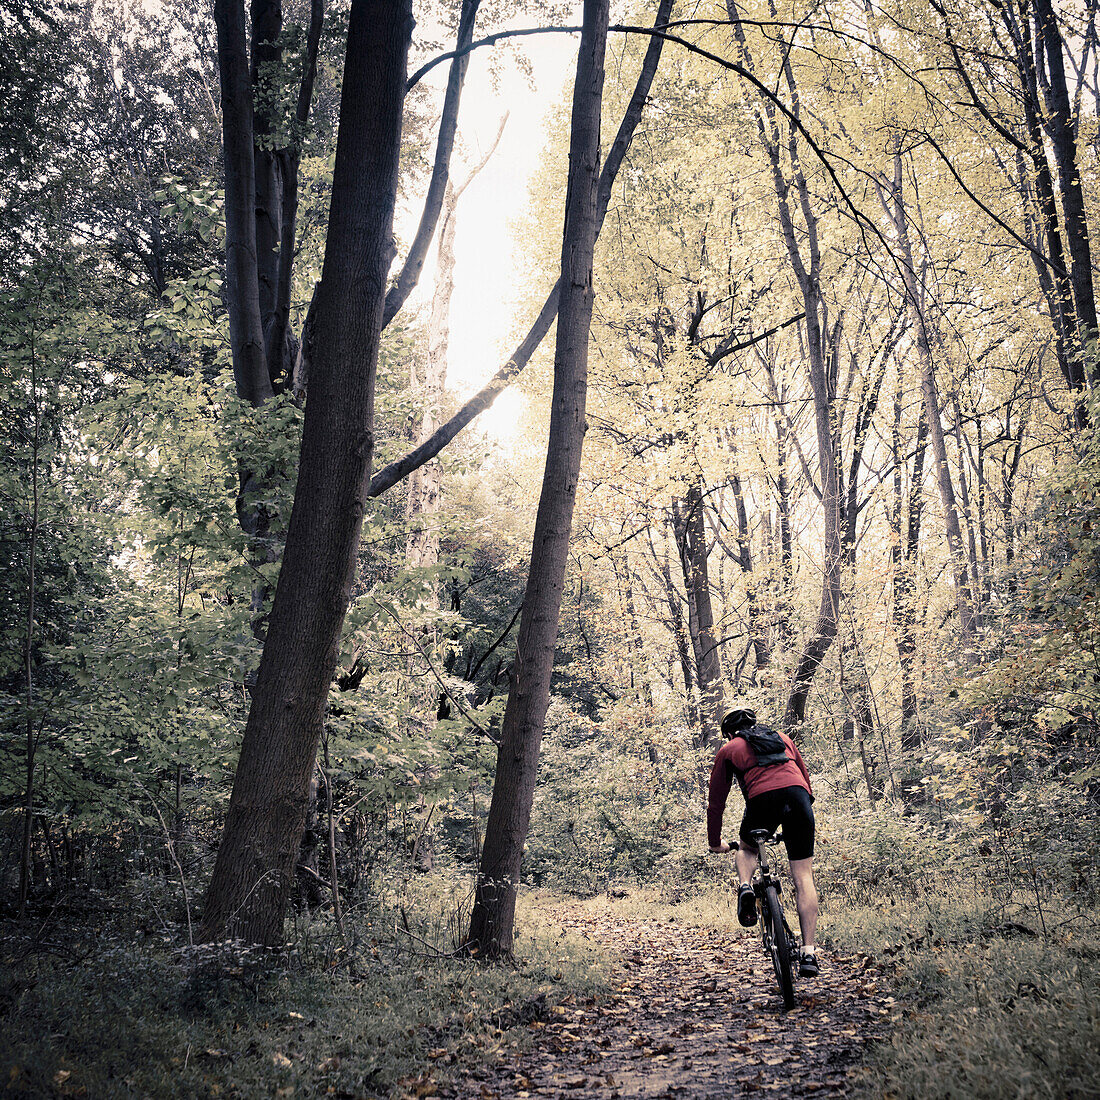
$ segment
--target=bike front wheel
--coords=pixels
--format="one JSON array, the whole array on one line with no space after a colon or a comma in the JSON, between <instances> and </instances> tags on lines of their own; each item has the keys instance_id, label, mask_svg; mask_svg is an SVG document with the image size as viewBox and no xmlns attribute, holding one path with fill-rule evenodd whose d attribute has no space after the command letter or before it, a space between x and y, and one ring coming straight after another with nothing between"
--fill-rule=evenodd
<instances>
[{"instance_id":1,"label":"bike front wheel","mask_svg":"<svg viewBox=\"0 0 1100 1100\"><path fill-rule=\"evenodd\" d=\"M793 961L790 943L777 890L774 886L767 886L763 899L762 923L766 947L771 957L776 977L782 996L785 1009L792 1009L795 1004L793 981Z\"/></svg>"}]
</instances>

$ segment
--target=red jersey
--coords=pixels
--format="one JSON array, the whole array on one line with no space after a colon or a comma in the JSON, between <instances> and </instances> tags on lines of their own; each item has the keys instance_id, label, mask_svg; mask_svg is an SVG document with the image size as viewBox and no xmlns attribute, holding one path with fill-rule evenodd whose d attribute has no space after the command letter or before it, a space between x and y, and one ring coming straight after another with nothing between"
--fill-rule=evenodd
<instances>
[{"instance_id":1,"label":"red jersey","mask_svg":"<svg viewBox=\"0 0 1100 1100\"><path fill-rule=\"evenodd\" d=\"M746 801L765 792L792 786L803 787L813 796L809 774L798 748L787 734L780 734L789 758L784 764L761 767L756 764L756 757L746 738L738 735L726 743L718 752L711 772L707 813L708 837L711 848L721 845L721 826L727 799L735 775Z\"/></svg>"}]
</instances>

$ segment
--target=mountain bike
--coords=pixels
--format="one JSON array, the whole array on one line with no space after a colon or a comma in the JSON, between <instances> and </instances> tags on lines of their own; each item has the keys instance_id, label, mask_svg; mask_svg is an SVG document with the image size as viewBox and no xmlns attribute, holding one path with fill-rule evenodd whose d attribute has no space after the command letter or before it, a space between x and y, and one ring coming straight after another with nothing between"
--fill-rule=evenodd
<instances>
[{"instance_id":1,"label":"mountain bike","mask_svg":"<svg viewBox=\"0 0 1100 1100\"><path fill-rule=\"evenodd\" d=\"M766 954L770 957L786 1010L795 1007L793 978L798 957L798 941L787 924L780 900L781 882L769 859L766 845L781 843L782 835L777 833L773 836L770 830L754 830L749 834L759 856L758 868L753 873L751 883L757 902L762 940ZM730 848L740 848L736 841Z\"/></svg>"}]
</instances>

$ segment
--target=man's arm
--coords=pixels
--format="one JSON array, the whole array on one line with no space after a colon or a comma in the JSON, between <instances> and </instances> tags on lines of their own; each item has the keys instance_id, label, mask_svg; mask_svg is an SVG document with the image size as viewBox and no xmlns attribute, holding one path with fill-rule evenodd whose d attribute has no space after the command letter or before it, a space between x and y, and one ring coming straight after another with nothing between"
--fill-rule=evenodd
<instances>
[{"instance_id":1,"label":"man's arm","mask_svg":"<svg viewBox=\"0 0 1100 1100\"><path fill-rule=\"evenodd\" d=\"M721 830L725 807L732 784L733 767L720 750L713 765L710 778L707 811L708 842L711 850L715 852L724 852L729 850L729 846L722 843Z\"/></svg>"},{"instance_id":2,"label":"man's arm","mask_svg":"<svg viewBox=\"0 0 1100 1100\"><path fill-rule=\"evenodd\" d=\"M797 746L790 738L785 736L791 749L793 750L795 762L801 771L811 795L811 800L814 798L811 781L807 767L801 754Z\"/></svg>"}]
</instances>

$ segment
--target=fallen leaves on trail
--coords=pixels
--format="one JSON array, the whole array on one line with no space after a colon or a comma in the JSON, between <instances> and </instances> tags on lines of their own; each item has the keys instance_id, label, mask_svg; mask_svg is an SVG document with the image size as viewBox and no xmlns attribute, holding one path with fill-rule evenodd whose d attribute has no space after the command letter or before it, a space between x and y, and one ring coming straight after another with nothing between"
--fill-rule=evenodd
<instances>
[{"instance_id":1,"label":"fallen leaves on trail","mask_svg":"<svg viewBox=\"0 0 1100 1100\"><path fill-rule=\"evenodd\" d=\"M674 920L618 916L613 900L596 916L571 906L558 910L562 926L616 952L619 960L612 976L612 995L578 1002L572 997L522 1022L535 1037L530 1049L437 1087L439 1098L481 1097L485 1100L518 1100L583 1096L609 1100L636 1097L718 1100L742 1094L825 1097L844 1095L865 1043L884 1032L894 1002L865 961L826 955L819 978L796 982L797 1007L784 1014L774 976L756 934L733 927L724 929L685 927Z\"/></svg>"}]
</instances>

